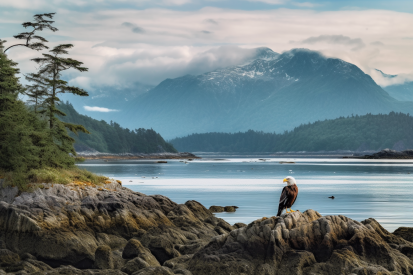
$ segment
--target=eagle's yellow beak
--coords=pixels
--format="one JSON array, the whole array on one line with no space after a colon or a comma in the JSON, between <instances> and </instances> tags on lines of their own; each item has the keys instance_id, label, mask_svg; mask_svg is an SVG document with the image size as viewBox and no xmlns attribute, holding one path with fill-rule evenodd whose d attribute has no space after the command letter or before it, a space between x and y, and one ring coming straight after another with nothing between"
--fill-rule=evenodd
<instances>
[{"instance_id":1,"label":"eagle's yellow beak","mask_svg":"<svg viewBox=\"0 0 413 275\"><path fill-rule=\"evenodd\" d=\"M283 182L287 182L288 181L286 177L283 181Z\"/></svg>"}]
</instances>

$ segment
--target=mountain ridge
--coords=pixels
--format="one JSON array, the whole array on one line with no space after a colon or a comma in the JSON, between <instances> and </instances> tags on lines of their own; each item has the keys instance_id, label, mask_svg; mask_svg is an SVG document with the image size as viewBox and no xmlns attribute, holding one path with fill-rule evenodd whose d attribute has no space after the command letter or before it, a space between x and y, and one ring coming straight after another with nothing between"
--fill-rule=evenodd
<instances>
[{"instance_id":1,"label":"mountain ridge","mask_svg":"<svg viewBox=\"0 0 413 275\"><path fill-rule=\"evenodd\" d=\"M236 152L240 153L249 152L308 152L331 151L350 151L354 152L371 151L378 151L387 148L398 150L398 151L413 148L413 117L405 114L392 112L387 114L342 117L331 120L317 121L313 123L301 125L288 132L281 134L258 132L250 130L245 132L227 133L216 132L195 134L173 139L169 141L178 151L203 152Z\"/></svg>"},{"instance_id":2,"label":"mountain ridge","mask_svg":"<svg viewBox=\"0 0 413 275\"><path fill-rule=\"evenodd\" d=\"M413 102L401 102L393 98L366 74L355 65L336 58L328 58L317 52L306 49L294 49L271 59L256 59L246 64L216 70L199 75L188 75L172 79L167 79L135 100L128 102L122 112L114 115L119 122L121 117L136 117L136 122L125 122L127 127L135 125L142 127L154 127L166 138L172 138L196 132L221 131L228 132L252 130L282 133L303 123L307 123L322 119L333 118L355 114L363 115L369 113L387 113L391 111L407 112L413 108Z\"/></svg>"}]
</instances>

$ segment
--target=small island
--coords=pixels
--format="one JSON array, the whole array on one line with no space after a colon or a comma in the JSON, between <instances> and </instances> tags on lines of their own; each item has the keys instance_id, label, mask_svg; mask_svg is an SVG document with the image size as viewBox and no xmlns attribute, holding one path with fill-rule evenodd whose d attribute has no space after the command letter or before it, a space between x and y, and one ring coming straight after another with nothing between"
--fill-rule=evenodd
<instances>
[{"instance_id":1,"label":"small island","mask_svg":"<svg viewBox=\"0 0 413 275\"><path fill-rule=\"evenodd\" d=\"M345 158L368 159L413 159L413 150L396 151L396 150L385 149L371 155L344 157Z\"/></svg>"}]
</instances>

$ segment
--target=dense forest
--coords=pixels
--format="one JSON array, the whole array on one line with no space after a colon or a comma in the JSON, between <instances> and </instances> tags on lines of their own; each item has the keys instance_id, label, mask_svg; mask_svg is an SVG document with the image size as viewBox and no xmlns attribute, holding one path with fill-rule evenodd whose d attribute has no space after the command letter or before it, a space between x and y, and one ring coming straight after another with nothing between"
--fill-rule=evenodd
<instances>
[{"instance_id":1,"label":"dense forest","mask_svg":"<svg viewBox=\"0 0 413 275\"><path fill-rule=\"evenodd\" d=\"M413 148L413 118L408 114L390 112L392 113L375 115L369 114L362 116L341 117L336 119L320 121L299 126L291 131L287 131L281 134L252 131L233 133L215 133L194 134L179 138L174 139L170 141L179 151L186 151L195 152L199 151L210 152L277 152L300 151L324 151L347 150L355 151L374 150L380 150L386 148L390 148L398 150L403 150L409 148Z\"/></svg>"},{"instance_id":2,"label":"dense forest","mask_svg":"<svg viewBox=\"0 0 413 275\"><path fill-rule=\"evenodd\" d=\"M91 134L82 133L76 134L70 132L70 136L76 140L74 146L77 152L94 149L100 152L117 153L145 153L168 152L177 152L175 148L169 143L165 142L161 135L150 129L145 129L141 128L133 130L122 128L117 122L112 122L109 124L103 120L99 121L84 115L80 115L73 107L70 103L66 102L59 105L58 109L67 115L60 117L61 121L83 125Z\"/></svg>"},{"instance_id":3,"label":"dense forest","mask_svg":"<svg viewBox=\"0 0 413 275\"><path fill-rule=\"evenodd\" d=\"M71 156L76 155L73 145L75 141L68 132L77 133L81 132L90 133L81 125L62 121L57 117L66 115L58 107L60 94L67 93L79 96L88 96L87 91L71 85L61 77L66 70L81 72L85 72L89 69L84 67L82 62L66 56L74 44L61 44L50 48L46 45L47 39L39 35L42 30L58 31L53 25L54 21L50 20L54 17L55 13L46 13L44 14L35 14L32 22L25 22L21 25L27 30L13 37L24 42L6 45L6 41L0 39L0 177L2 185L6 184L16 186L21 190L28 190L32 187L31 183L47 182L66 183L76 179L92 182L100 182L105 178L77 168L74 164L76 159ZM8 51L12 51L15 47L24 47L29 50L48 51L30 60L36 63L36 72L26 74L25 77L31 85L23 86L20 82L18 64L8 57ZM33 107L28 107L19 97L24 95L28 97Z\"/></svg>"}]
</instances>

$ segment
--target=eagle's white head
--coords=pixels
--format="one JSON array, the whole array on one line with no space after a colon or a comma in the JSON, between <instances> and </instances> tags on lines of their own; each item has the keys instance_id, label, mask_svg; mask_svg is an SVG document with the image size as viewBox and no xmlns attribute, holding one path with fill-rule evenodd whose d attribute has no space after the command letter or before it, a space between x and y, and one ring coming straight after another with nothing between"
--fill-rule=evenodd
<instances>
[{"instance_id":1,"label":"eagle's white head","mask_svg":"<svg viewBox=\"0 0 413 275\"><path fill-rule=\"evenodd\" d=\"M282 181L285 182L287 183L287 186L296 185L296 181L294 177L289 176L287 177Z\"/></svg>"}]
</instances>

